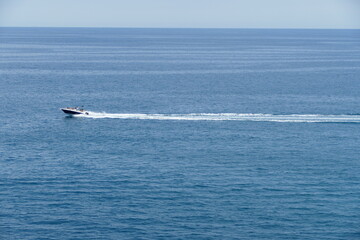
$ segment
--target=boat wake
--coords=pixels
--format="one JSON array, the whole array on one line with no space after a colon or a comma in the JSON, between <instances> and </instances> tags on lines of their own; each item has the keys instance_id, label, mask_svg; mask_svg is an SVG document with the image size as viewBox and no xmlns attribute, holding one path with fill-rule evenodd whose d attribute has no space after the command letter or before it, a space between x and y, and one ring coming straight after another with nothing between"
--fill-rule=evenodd
<instances>
[{"instance_id":1,"label":"boat wake","mask_svg":"<svg viewBox=\"0 0 360 240\"><path fill-rule=\"evenodd\" d=\"M76 115L75 117L87 118L100 119L106 118L117 119L127 119L150 120L166 120L189 121L246 121L269 122L290 122L327 123L360 123L360 115L329 115L307 114L275 115L277 114L260 114L238 113L201 113L179 114L152 114L130 113L124 113L120 114L114 113L110 113L90 112L89 110L89 115Z\"/></svg>"}]
</instances>

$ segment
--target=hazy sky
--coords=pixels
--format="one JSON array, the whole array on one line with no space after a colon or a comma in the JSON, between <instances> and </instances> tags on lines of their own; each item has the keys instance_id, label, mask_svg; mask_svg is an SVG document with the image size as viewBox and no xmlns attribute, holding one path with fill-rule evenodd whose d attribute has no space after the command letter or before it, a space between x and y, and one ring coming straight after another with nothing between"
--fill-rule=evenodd
<instances>
[{"instance_id":1,"label":"hazy sky","mask_svg":"<svg viewBox=\"0 0 360 240\"><path fill-rule=\"evenodd\" d=\"M0 0L0 26L78 27L162 27L205 28L360 28L360 0Z\"/></svg>"}]
</instances>

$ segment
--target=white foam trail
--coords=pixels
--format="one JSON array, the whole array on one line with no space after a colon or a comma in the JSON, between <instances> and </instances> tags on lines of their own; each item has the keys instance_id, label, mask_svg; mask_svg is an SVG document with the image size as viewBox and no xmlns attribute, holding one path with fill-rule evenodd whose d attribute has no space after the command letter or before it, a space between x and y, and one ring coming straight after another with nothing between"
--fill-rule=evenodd
<instances>
[{"instance_id":1,"label":"white foam trail","mask_svg":"<svg viewBox=\"0 0 360 240\"><path fill-rule=\"evenodd\" d=\"M117 119L128 119L151 120L167 120L190 121L247 121L270 122L299 122L320 123L324 122L343 123L360 123L360 115L329 115L307 114L278 115L268 114L235 113L201 113L179 114L153 114L131 113L111 113L89 112L89 115L76 115L76 117L80 117L98 119L106 118Z\"/></svg>"}]
</instances>

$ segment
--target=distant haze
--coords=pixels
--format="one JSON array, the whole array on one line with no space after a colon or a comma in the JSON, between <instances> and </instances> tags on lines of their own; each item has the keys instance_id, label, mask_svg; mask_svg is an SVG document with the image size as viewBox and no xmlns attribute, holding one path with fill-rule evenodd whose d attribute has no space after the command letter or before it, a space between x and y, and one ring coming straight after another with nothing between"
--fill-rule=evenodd
<instances>
[{"instance_id":1,"label":"distant haze","mask_svg":"<svg viewBox=\"0 0 360 240\"><path fill-rule=\"evenodd\" d=\"M172 28L341 28L347 28L360 29L360 1L356 0L0 0L0 26L47 27L117 27Z\"/></svg>"}]
</instances>

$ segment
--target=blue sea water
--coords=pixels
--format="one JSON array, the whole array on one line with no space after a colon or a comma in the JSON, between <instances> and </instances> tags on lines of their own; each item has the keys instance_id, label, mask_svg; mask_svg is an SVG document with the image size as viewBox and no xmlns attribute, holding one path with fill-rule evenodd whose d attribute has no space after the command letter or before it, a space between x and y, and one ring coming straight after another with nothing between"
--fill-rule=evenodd
<instances>
[{"instance_id":1,"label":"blue sea water","mask_svg":"<svg viewBox=\"0 0 360 240\"><path fill-rule=\"evenodd\" d=\"M360 84L360 30L168 29L27 28L0 28L0 239L360 239ZM58 108L83 104L90 112L89 116L67 117Z\"/></svg>"}]
</instances>

